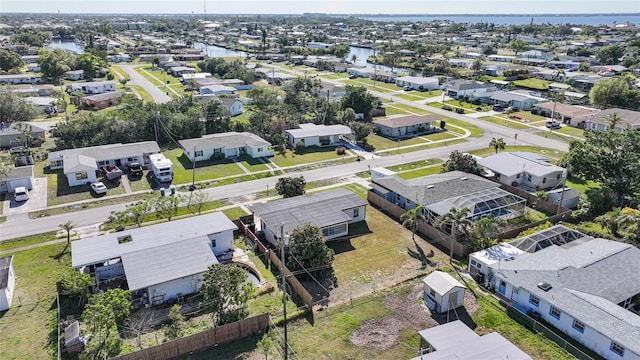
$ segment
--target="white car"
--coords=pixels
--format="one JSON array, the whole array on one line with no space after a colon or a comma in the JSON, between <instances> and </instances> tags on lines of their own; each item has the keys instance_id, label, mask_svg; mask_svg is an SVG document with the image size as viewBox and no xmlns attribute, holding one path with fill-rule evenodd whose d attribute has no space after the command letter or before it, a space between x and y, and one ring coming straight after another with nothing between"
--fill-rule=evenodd
<instances>
[{"instance_id":1,"label":"white car","mask_svg":"<svg viewBox=\"0 0 640 360\"><path fill-rule=\"evenodd\" d=\"M27 190L26 187L16 187L14 190L14 195L15 201L20 202L26 201L29 199L29 195Z\"/></svg>"},{"instance_id":2,"label":"white car","mask_svg":"<svg viewBox=\"0 0 640 360\"><path fill-rule=\"evenodd\" d=\"M90 185L90 186L93 191L97 194L105 194L107 191L107 187L101 182L95 182Z\"/></svg>"}]
</instances>

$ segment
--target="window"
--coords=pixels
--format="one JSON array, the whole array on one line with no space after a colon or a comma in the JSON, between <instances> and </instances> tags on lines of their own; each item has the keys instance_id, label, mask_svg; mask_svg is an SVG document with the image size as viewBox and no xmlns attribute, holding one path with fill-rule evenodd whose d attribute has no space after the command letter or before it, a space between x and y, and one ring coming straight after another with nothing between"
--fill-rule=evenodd
<instances>
[{"instance_id":1,"label":"window","mask_svg":"<svg viewBox=\"0 0 640 360\"><path fill-rule=\"evenodd\" d=\"M80 180L87 179L88 177L87 172L80 172L75 174L76 180Z\"/></svg>"},{"instance_id":2,"label":"window","mask_svg":"<svg viewBox=\"0 0 640 360\"><path fill-rule=\"evenodd\" d=\"M518 175L515 177L519 179L521 176L521 174L516 174Z\"/></svg>"},{"instance_id":3,"label":"window","mask_svg":"<svg viewBox=\"0 0 640 360\"><path fill-rule=\"evenodd\" d=\"M353 218L355 218L359 216L359 208L354 208L353 211Z\"/></svg>"},{"instance_id":4,"label":"window","mask_svg":"<svg viewBox=\"0 0 640 360\"><path fill-rule=\"evenodd\" d=\"M512 290L513 294L519 294L519 288L515 287L513 287Z\"/></svg>"},{"instance_id":5,"label":"window","mask_svg":"<svg viewBox=\"0 0 640 360\"><path fill-rule=\"evenodd\" d=\"M532 294L530 296L529 302L535 306L538 307L539 303L539 298L536 296Z\"/></svg>"},{"instance_id":6,"label":"window","mask_svg":"<svg viewBox=\"0 0 640 360\"><path fill-rule=\"evenodd\" d=\"M558 173L560 174L557 174L557 178L555 179L560 179L562 175L563 174Z\"/></svg>"},{"instance_id":7,"label":"window","mask_svg":"<svg viewBox=\"0 0 640 360\"><path fill-rule=\"evenodd\" d=\"M328 237L341 234L346 232L347 231L347 227L346 223L342 223L344 224L340 224L330 227L324 228L323 227L322 232L324 236Z\"/></svg>"},{"instance_id":8,"label":"window","mask_svg":"<svg viewBox=\"0 0 640 360\"><path fill-rule=\"evenodd\" d=\"M259 147L261 148L257 148L257 152L263 152L263 148Z\"/></svg>"},{"instance_id":9,"label":"window","mask_svg":"<svg viewBox=\"0 0 640 360\"><path fill-rule=\"evenodd\" d=\"M201 150L197 150L194 153L196 158L197 157L202 157L203 155L203 151Z\"/></svg>"},{"instance_id":10,"label":"window","mask_svg":"<svg viewBox=\"0 0 640 360\"><path fill-rule=\"evenodd\" d=\"M214 154L218 154L222 153L222 149L220 148L215 148L214 150Z\"/></svg>"},{"instance_id":11,"label":"window","mask_svg":"<svg viewBox=\"0 0 640 360\"><path fill-rule=\"evenodd\" d=\"M546 183L546 177L543 177L543 181L542 182L543 184Z\"/></svg>"},{"instance_id":12,"label":"window","mask_svg":"<svg viewBox=\"0 0 640 360\"><path fill-rule=\"evenodd\" d=\"M432 298L435 298L435 291L432 289L430 289L429 294Z\"/></svg>"},{"instance_id":13,"label":"window","mask_svg":"<svg viewBox=\"0 0 640 360\"><path fill-rule=\"evenodd\" d=\"M103 166L107 165L107 161L98 161L97 165L100 167Z\"/></svg>"},{"instance_id":14,"label":"window","mask_svg":"<svg viewBox=\"0 0 640 360\"><path fill-rule=\"evenodd\" d=\"M551 306L549 314L557 319L559 319L561 314L561 311L557 308L553 306Z\"/></svg>"},{"instance_id":15,"label":"window","mask_svg":"<svg viewBox=\"0 0 640 360\"><path fill-rule=\"evenodd\" d=\"M624 354L625 348L621 345L613 341L612 341L611 345L610 350L621 356L625 355Z\"/></svg>"},{"instance_id":16,"label":"window","mask_svg":"<svg viewBox=\"0 0 640 360\"><path fill-rule=\"evenodd\" d=\"M572 327L582 333L584 333L585 325L580 321L576 319L574 319Z\"/></svg>"},{"instance_id":17,"label":"window","mask_svg":"<svg viewBox=\"0 0 640 360\"><path fill-rule=\"evenodd\" d=\"M529 174L527 174L527 181L531 181L532 179L531 175Z\"/></svg>"},{"instance_id":18,"label":"window","mask_svg":"<svg viewBox=\"0 0 640 360\"><path fill-rule=\"evenodd\" d=\"M127 159L128 162L132 162L136 160L135 158L130 157L128 158Z\"/></svg>"}]
</instances>

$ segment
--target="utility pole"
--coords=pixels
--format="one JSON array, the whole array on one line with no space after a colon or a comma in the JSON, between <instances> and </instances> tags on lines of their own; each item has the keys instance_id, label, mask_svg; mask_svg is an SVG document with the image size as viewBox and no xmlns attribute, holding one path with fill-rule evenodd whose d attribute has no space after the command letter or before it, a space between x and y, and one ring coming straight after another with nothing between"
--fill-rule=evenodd
<instances>
[{"instance_id":1,"label":"utility pole","mask_svg":"<svg viewBox=\"0 0 640 360\"><path fill-rule=\"evenodd\" d=\"M283 323L284 329L283 356L284 360L288 360L288 350L287 317L286 307L287 297L286 287L285 264L285 242L288 242L288 233L285 238L284 231L284 221L281 225L281 233L280 231L281 239L281 268L280 270L282 279L283 305Z\"/></svg>"},{"instance_id":2,"label":"utility pole","mask_svg":"<svg viewBox=\"0 0 640 360\"><path fill-rule=\"evenodd\" d=\"M192 175L192 184L190 187L190 191L194 191L195 189L195 178L196 160L196 148L194 145L193 152L193 156Z\"/></svg>"},{"instance_id":3,"label":"utility pole","mask_svg":"<svg viewBox=\"0 0 640 360\"><path fill-rule=\"evenodd\" d=\"M564 198L564 194L566 189L566 180L568 176L568 168L564 173L563 185L561 194L559 202L557 208L556 214L559 214L562 204Z\"/></svg>"},{"instance_id":4,"label":"utility pole","mask_svg":"<svg viewBox=\"0 0 640 360\"><path fill-rule=\"evenodd\" d=\"M156 111L156 115L154 125L155 140L157 144L158 142L158 131L157 127L158 123L158 120L160 113L159 111Z\"/></svg>"}]
</instances>

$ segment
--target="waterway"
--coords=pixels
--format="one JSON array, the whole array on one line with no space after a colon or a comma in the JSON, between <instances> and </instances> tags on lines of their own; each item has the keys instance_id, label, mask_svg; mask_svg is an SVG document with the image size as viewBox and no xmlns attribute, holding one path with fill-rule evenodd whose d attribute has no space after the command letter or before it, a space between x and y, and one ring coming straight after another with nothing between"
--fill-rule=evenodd
<instances>
[{"instance_id":1,"label":"waterway","mask_svg":"<svg viewBox=\"0 0 640 360\"><path fill-rule=\"evenodd\" d=\"M213 45L209 45L199 42L194 42L193 47L199 49L206 50L207 55L210 57L246 57L247 53L243 51L239 51L230 49L228 49Z\"/></svg>"},{"instance_id":2,"label":"waterway","mask_svg":"<svg viewBox=\"0 0 640 360\"><path fill-rule=\"evenodd\" d=\"M84 53L84 48L76 43L72 41L53 40L48 46L47 44L47 49L52 50L56 48L60 48L72 51L79 54Z\"/></svg>"},{"instance_id":3,"label":"waterway","mask_svg":"<svg viewBox=\"0 0 640 360\"><path fill-rule=\"evenodd\" d=\"M493 23L499 25L524 25L529 24L533 21L534 24L548 24L557 25L561 24L584 25L593 25L591 26L621 24L627 23L640 25L640 14L604 14L572 15L562 14L554 15L552 14L492 15L405 15L390 16L386 15L364 16L357 16L360 18L374 21L387 22L419 22L442 21L449 21L457 23Z\"/></svg>"}]
</instances>

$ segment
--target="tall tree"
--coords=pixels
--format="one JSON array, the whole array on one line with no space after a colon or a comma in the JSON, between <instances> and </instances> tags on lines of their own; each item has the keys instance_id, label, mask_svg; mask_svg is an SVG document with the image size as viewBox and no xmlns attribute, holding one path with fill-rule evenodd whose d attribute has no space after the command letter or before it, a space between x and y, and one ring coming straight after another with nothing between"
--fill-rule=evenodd
<instances>
[{"instance_id":1,"label":"tall tree","mask_svg":"<svg viewBox=\"0 0 640 360\"><path fill-rule=\"evenodd\" d=\"M627 75L597 82L589 92L589 98L593 104L600 108L618 107L625 108L636 109L640 107L640 90L633 88L634 79Z\"/></svg>"},{"instance_id":2,"label":"tall tree","mask_svg":"<svg viewBox=\"0 0 640 360\"><path fill-rule=\"evenodd\" d=\"M335 254L333 250L326 245L326 239L319 227L307 223L296 228L290 236L289 243L286 249L286 265L289 270L293 272L301 272L304 279L310 276L325 276L332 273L332 266Z\"/></svg>"},{"instance_id":3,"label":"tall tree","mask_svg":"<svg viewBox=\"0 0 640 360\"><path fill-rule=\"evenodd\" d=\"M519 53L529 50L529 46L525 41L518 39L514 39L507 44L507 48L511 50L515 53L516 57Z\"/></svg>"},{"instance_id":4,"label":"tall tree","mask_svg":"<svg viewBox=\"0 0 640 360\"><path fill-rule=\"evenodd\" d=\"M46 50L41 51L38 59L38 63L40 66L43 77L50 77L57 83L60 78L68 71L74 68L76 64L77 55L71 51L59 48L50 51Z\"/></svg>"},{"instance_id":5,"label":"tall tree","mask_svg":"<svg viewBox=\"0 0 640 360\"><path fill-rule=\"evenodd\" d=\"M461 171L473 174L479 175L481 171L481 167L477 163L474 157L469 154L461 153L457 150L454 150L450 155L448 160L442 165L441 172L443 173L451 171Z\"/></svg>"},{"instance_id":6,"label":"tall tree","mask_svg":"<svg viewBox=\"0 0 640 360\"><path fill-rule=\"evenodd\" d=\"M503 230L507 224L506 220L502 217L496 218L492 216L488 216L477 220L471 227L469 231L468 242L474 251L485 249L497 243L497 237Z\"/></svg>"},{"instance_id":7,"label":"tall tree","mask_svg":"<svg viewBox=\"0 0 640 360\"><path fill-rule=\"evenodd\" d=\"M441 216L437 220L438 227L450 235L451 242L450 245L450 261L453 262L454 245L469 233L473 223L468 218L471 209L465 208L460 209L452 208L449 212Z\"/></svg>"},{"instance_id":8,"label":"tall tree","mask_svg":"<svg viewBox=\"0 0 640 360\"><path fill-rule=\"evenodd\" d=\"M403 226L409 228L412 232L412 239L415 243L415 234L417 230L419 221L424 221L426 220L422 212L424 208L422 205L418 205L417 207L407 211L401 215L400 220Z\"/></svg>"},{"instance_id":9,"label":"tall tree","mask_svg":"<svg viewBox=\"0 0 640 360\"><path fill-rule=\"evenodd\" d=\"M620 59L625 53L627 48L617 45L613 45L611 46L603 47L599 48L596 52L596 57L601 64L608 65L614 65L620 63Z\"/></svg>"},{"instance_id":10,"label":"tall tree","mask_svg":"<svg viewBox=\"0 0 640 360\"><path fill-rule=\"evenodd\" d=\"M362 86L357 87L350 85L346 85L345 90L345 94L341 100L342 108L345 109L349 108L353 109L355 113L362 113L366 118L370 117L372 109L377 102L377 100L372 94L368 92L366 88Z\"/></svg>"},{"instance_id":11,"label":"tall tree","mask_svg":"<svg viewBox=\"0 0 640 360\"><path fill-rule=\"evenodd\" d=\"M89 78L93 78L98 77L102 73L103 69L108 67L106 61L96 55L86 52L77 57L75 69L79 70L83 70L85 77Z\"/></svg>"},{"instance_id":12,"label":"tall tree","mask_svg":"<svg viewBox=\"0 0 640 360\"><path fill-rule=\"evenodd\" d=\"M349 125L354 135L357 142L361 142L366 140L367 136L372 132L372 128L370 124L363 122L352 121Z\"/></svg>"},{"instance_id":13,"label":"tall tree","mask_svg":"<svg viewBox=\"0 0 640 360\"><path fill-rule=\"evenodd\" d=\"M118 329L130 315L132 310L131 301L131 295L128 290L116 289L111 289L104 292L93 295L89 298L89 302L82 314L82 318L87 326L87 331L95 336L88 343L86 348L89 358L99 359L116 356L120 351L121 340L119 336Z\"/></svg>"},{"instance_id":14,"label":"tall tree","mask_svg":"<svg viewBox=\"0 0 640 360\"><path fill-rule=\"evenodd\" d=\"M614 237L619 238L620 236L619 232L620 224L620 220L622 213L622 208L614 208L614 209L606 213L595 218L594 221L598 224L604 229L608 230Z\"/></svg>"},{"instance_id":15,"label":"tall tree","mask_svg":"<svg viewBox=\"0 0 640 360\"><path fill-rule=\"evenodd\" d=\"M2 48L0 51L0 71L10 71L14 69L18 69L24 65L23 61L19 54L12 50L7 48Z\"/></svg>"},{"instance_id":16,"label":"tall tree","mask_svg":"<svg viewBox=\"0 0 640 360\"><path fill-rule=\"evenodd\" d=\"M217 326L236 321L246 318L248 314L247 307L247 302L253 292L253 284L247 281L247 276L244 270L240 266L233 264L229 265L217 264L212 264L204 274L202 286L199 291L203 296L207 308L211 310L212 321L214 326Z\"/></svg>"},{"instance_id":17,"label":"tall tree","mask_svg":"<svg viewBox=\"0 0 640 360\"><path fill-rule=\"evenodd\" d=\"M496 154L500 151L504 150L506 148L506 144L503 138L497 138L493 137L491 141L489 145L489 146L494 148Z\"/></svg>"},{"instance_id":18,"label":"tall tree","mask_svg":"<svg viewBox=\"0 0 640 360\"><path fill-rule=\"evenodd\" d=\"M9 124L15 122L23 122L30 121L42 115L42 112L38 106L26 100L13 92L6 91L4 92L0 91L0 123Z\"/></svg>"},{"instance_id":19,"label":"tall tree","mask_svg":"<svg viewBox=\"0 0 640 360\"><path fill-rule=\"evenodd\" d=\"M305 188L306 182L303 176L297 177L285 177L279 178L275 186L277 193L285 198L293 197L303 195L305 192Z\"/></svg>"}]
</instances>

